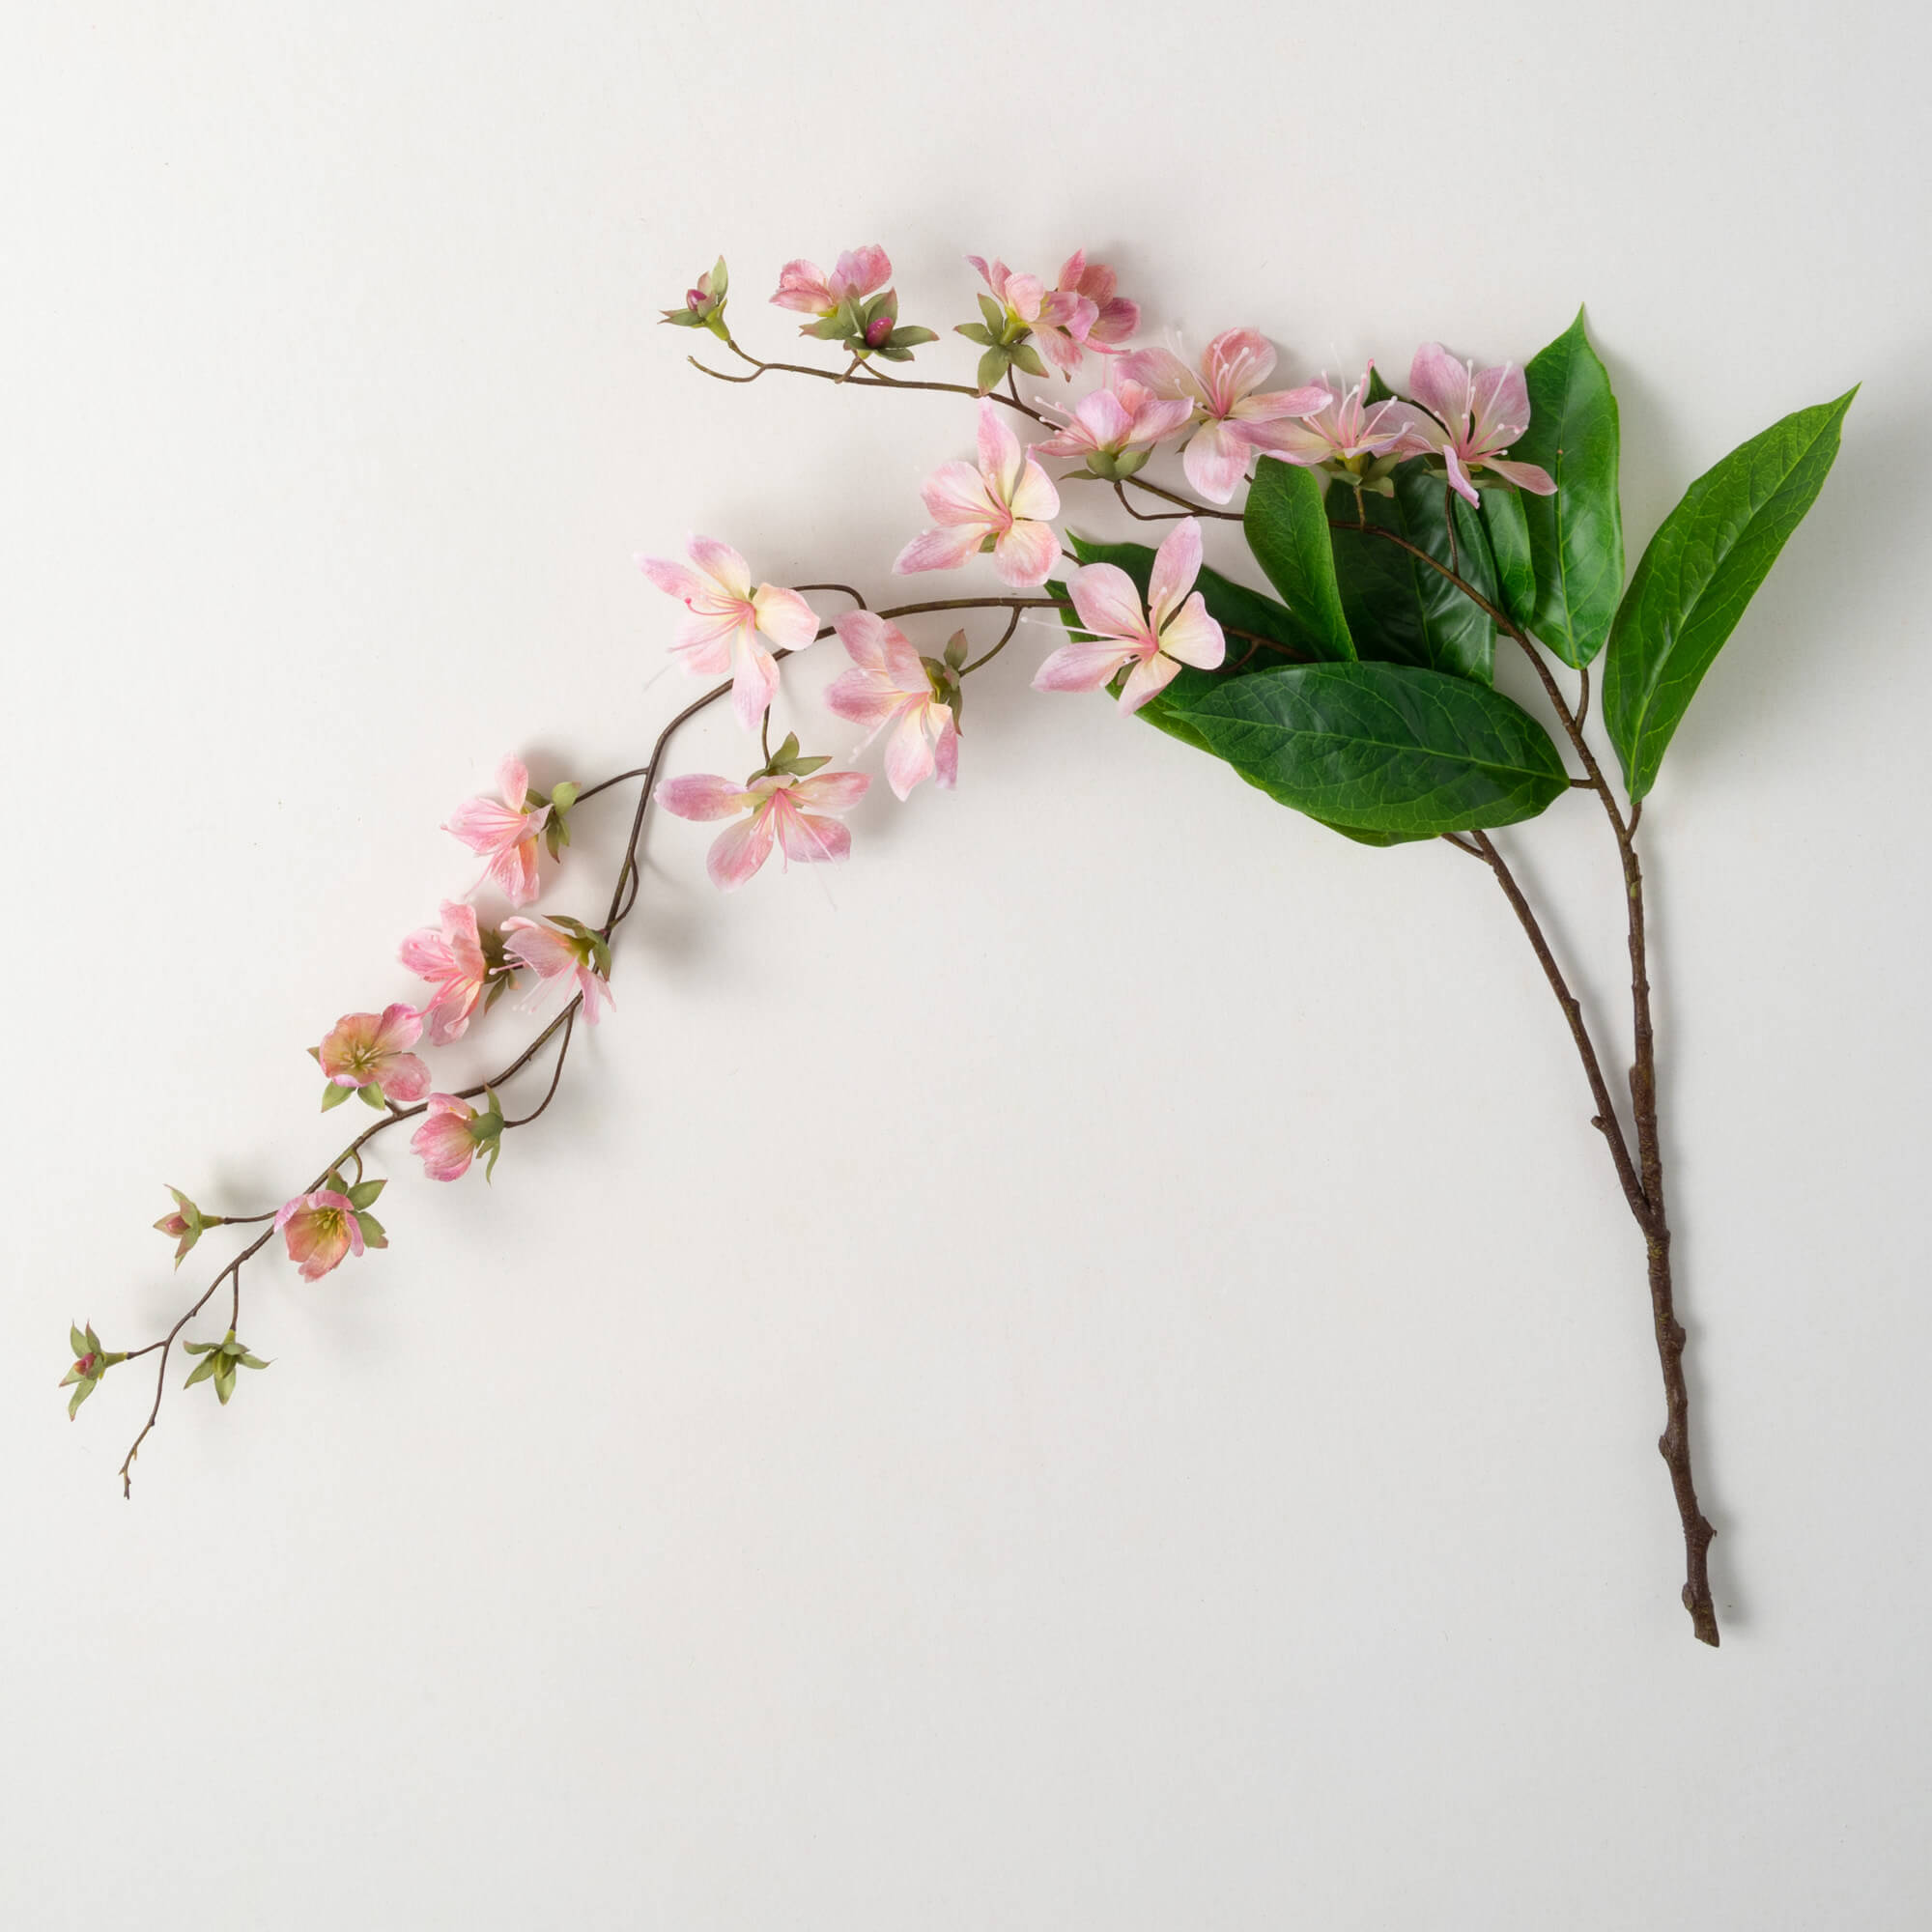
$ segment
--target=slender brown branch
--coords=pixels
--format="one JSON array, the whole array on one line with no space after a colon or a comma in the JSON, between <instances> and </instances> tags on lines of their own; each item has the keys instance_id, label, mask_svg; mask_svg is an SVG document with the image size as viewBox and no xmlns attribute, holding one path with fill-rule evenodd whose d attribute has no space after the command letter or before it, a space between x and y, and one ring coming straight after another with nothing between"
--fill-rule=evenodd
<instances>
[{"instance_id":1,"label":"slender brown branch","mask_svg":"<svg viewBox=\"0 0 1932 1932\"><path fill-rule=\"evenodd\" d=\"M1179 506L1187 515L1244 524L1242 513L1203 504L1179 493L1151 482L1143 476L1137 474L1123 480L1144 492Z\"/></svg>"},{"instance_id":2,"label":"slender brown branch","mask_svg":"<svg viewBox=\"0 0 1932 1932\"><path fill-rule=\"evenodd\" d=\"M1591 1122L1605 1137L1625 1197L1640 1226L1648 1225L1649 1206L1578 1002L1570 988L1534 912L1499 851L1484 831L1476 830L1469 835L1476 850L1491 868L1522 927L1568 1023L1598 1111Z\"/></svg>"},{"instance_id":3,"label":"slender brown branch","mask_svg":"<svg viewBox=\"0 0 1932 1932\"><path fill-rule=\"evenodd\" d=\"M993 661L1004 649L1013 637L1024 613L1021 609L1013 609L1006 627L996 643L981 656L962 666L958 674L962 680Z\"/></svg>"},{"instance_id":4,"label":"slender brown branch","mask_svg":"<svg viewBox=\"0 0 1932 1932\"><path fill-rule=\"evenodd\" d=\"M550 1083L541 1101L530 1113L518 1119L504 1121L504 1129L525 1126L536 1121L549 1107L557 1093L581 1001L573 1001L564 1017L565 1021Z\"/></svg>"},{"instance_id":5,"label":"slender brown branch","mask_svg":"<svg viewBox=\"0 0 1932 1932\"><path fill-rule=\"evenodd\" d=\"M766 373L787 373L826 381L850 388L875 387L898 390L940 392L991 400L1045 426L1046 417L1017 397L997 391L983 392L970 384L937 381L889 377L874 369L862 373L842 372L808 365L763 360L743 350L732 340L726 346L753 368L750 375L739 376L716 370L694 356L686 357L693 367L718 381L739 384L751 384Z\"/></svg>"}]
</instances>

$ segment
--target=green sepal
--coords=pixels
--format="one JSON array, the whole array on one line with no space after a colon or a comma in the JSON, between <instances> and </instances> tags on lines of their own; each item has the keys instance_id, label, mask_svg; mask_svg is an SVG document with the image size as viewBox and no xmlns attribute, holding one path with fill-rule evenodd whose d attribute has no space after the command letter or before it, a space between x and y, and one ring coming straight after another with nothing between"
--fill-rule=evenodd
<instances>
[{"instance_id":1,"label":"green sepal","mask_svg":"<svg viewBox=\"0 0 1932 1932\"><path fill-rule=\"evenodd\" d=\"M214 1377L222 1357L218 1345L211 1344L199 1362L186 1378L183 1386L188 1387Z\"/></svg>"},{"instance_id":2,"label":"green sepal","mask_svg":"<svg viewBox=\"0 0 1932 1932\"><path fill-rule=\"evenodd\" d=\"M331 1081L326 1084L320 1110L325 1113L344 1103L355 1090L341 1086Z\"/></svg>"},{"instance_id":3,"label":"green sepal","mask_svg":"<svg viewBox=\"0 0 1932 1932\"><path fill-rule=\"evenodd\" d=\"M905 326L895 328L885 343L875 353L889 354L898 351L909 351L915 347L939 340L938 331L920 326Z\"/></svg>"},{"instance_id":4,"label":"green sepal","mask_svg":"<svg viewBox=\"0 0 1932 1932\"><path fill-rule=\"evenodd\" d=\"M189 1354L199 1355L219 1350L223 1345L217 1342L196 1343L190 1342L183 1344L185 1351Z\"/></svg>"},{"instance_id":5,"label":"green sepal","mask_svg":"<svg viewBox=\"0 0 1932 1932\"><path fill-rule=\"evenodd\" d=\"M376 1111L384 1111L385 1103L382 1089L378 1083L371 1082L359 1088L353 1090L365 1105Z\"/></svg>"},{"instance_id":6,"label":"green sepal","mask_svg":"<svg viewBox=\"0 0 1932 1932\"><path fill-rule=\"evenodd\" d=\"M68 1406L68 1414L71 1421L74 1418L80 1406L91 1396L98 1384L98 1378L88 1378L78 1380Z\"/></svg>"},{"instance_id":7,"label":"green sepal","mask_svg":"<svg viewBox=\"0 0 1932 1932\"><path fill-rule=\"evenodd\" d=\"M1030 342L1020 341L1013 344L1009 351L1011 360L1020 370L1035 377L1044 379L1049 373L1043 360Z\"/></svg>"},{"instance_id":8,"label":"green sepal","mask_svg":"<svg viewBox=\"0 0 1932 1932\"><path fill-rule=\"evenodd\" d=\"M366 1247L382 1249L388 1245L385 1232L382 1224L374 1215L358 1209L355 1214Z\"/></svg>"},{"instance_id":9,"label":"green sepal","mask_svg":"<svg viewBox=\"0 0 1932 1932\"><path fill-rule=\"evenodd\" d=\"M988 393L1001 381L1013 359L1011 352L1007 348L997 345L986 350L980 360L977 373L977 383L980 394Z\"/></svg>"},{"instance_id":10,"label":"green sepal","mask_svg":"<svg viewBox=\"0 0 1932 1932\"><path fill-rule=\"evenodd\" d=\"M955 332L979 344L985 346L994 346L997 340L983 326L977 324L955 326Z\"/></svg>"},{"instance_id":11,"label":"green sepal","mask_svg":"<svg viewBox=\"0 0 1932 1932\"><path fill-rule=\"evenodd\" d=\"M347 1196L353 1207L359 1209L371 1207L380 1197L386 1185L386 1179L374 1179L361 1181L349 1189Z\"/></svg>"},{"instance_id":12,"label":"green sepal","mask_svg":"<svg viewBox=\"0 0 1932 1932\"><path fill-rule=\"evenodd\" d=\"M215 1392L219 1403L225 1406L233 1395L235 1384L235 1373L232 1365L223 1357L223 1365L213 1377Z\"/></svg>"},{"instance_id":13,"label":"green sepal","mask_svg":"<svg viewBox=\"0 0 1932 1932\"><path fill-rule=\"evenodd\" d=\"M88 1333L77 1324L71 1324L70 1338L72 1353L77 1359L91 1352Z\"/></svg>"}]
</instances>

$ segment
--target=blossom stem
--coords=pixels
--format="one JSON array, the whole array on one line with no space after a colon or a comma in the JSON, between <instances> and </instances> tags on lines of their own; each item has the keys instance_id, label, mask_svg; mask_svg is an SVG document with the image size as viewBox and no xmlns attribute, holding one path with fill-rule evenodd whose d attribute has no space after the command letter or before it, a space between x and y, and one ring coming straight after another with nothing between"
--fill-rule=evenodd
<instances>
[{"instance_id":1,"label":"blossom stem","mask_svg":"<svg viewBox=\"0 0 1932 1932\"><path fill-rule=\"evenodd\" d=\"M961 667L958 675L962 680L993 661L1004 649L1015 634L1023 613L1022 610L1014 609L1011 612L1005 630L996 643L981 656Z\"/></svg>"},{"instance_id":2,"label":"blossom stem","mask_svg":"<svg viewBox=\"0 0 1932 1932\"><path fill-rule=\"evenodd\" d=\"M938 381L888 377L876 370L856 374L793 363L761 360L745 350L728 336L725 343L732 353L752 367L752 374L740 376L719 371L692 356L686 358L693 367L718 381L740 384L753 383L766 373L788 373L827 381L846 387L869 387L952 393L979 399L982 392L973 385ZM1015 396L994 391L989 392L990 398L1044 426L1046 417Z\"/></svg>"}]
</instances>

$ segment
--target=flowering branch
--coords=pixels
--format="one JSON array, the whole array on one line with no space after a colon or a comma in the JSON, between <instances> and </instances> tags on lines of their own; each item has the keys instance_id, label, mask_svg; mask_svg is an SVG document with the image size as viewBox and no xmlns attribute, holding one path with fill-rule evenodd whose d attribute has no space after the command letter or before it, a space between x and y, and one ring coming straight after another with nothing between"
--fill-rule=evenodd
<instances>
[{"instance_id":1,"label":"flowering branch","mask_svg":"<svg viewBox=\"0 0 1932 1932\"><path fill-rule=\"evenodd\" d=\"M1620 1190L1641 1235L1667 1414L1661 1441L1686 1543L1685 1605L1700 1641L1718 1643L1670 1262L1638 823L1664 751L1700 680L1828 472L1851 395L1786 416L1692 484L1625 584L1616 399L1580 319L1528 363L1483 368L1424 343L1398 395L1370 363L1358 381L1269 388L1277 352L1256 329L1225 329L1190 363L1168 348L1127 349L1141 318L1109 269L1076 250L1052 281L975 256L978 317L953 328L980 352L974 384L887 374L940 336L903 321L884 248L841 253L829 272L802 258L783 265L772 301L838 356L835 366L763 359L739 345L726 319L729 278L722 257L663 320L712 334L750 373L692 366L741 387L771 374L974 400L976 455L933 469L922 491L929 521L897 554L899 576L990 565L1001 591L873 607L851 583L757 583L740 553L707 536L639 566L683 611L670 650L709 687L664 724L645 762L592 783L534 790L519 758L502 762L496 795L466 800L445 828L479 856L512 915L486 928L467 898L403 942L400 959L433 989L425 1002L344 1015L315 1048L327 1110L356 1096L379 1113L304 1190L262 1215L205 1215L185 1194L157 1225L185 1255L210 1229L269 1221L155 1341L120 1353L73 1326L71 1415L120 1362L157 1355L154 1401L122 1466L123 1483L159 1414L173 1344L227 1284L231 1321L221 1341L184 1343L224 1405L255 1356L238 1340L242 1269L280 1235L305 1281L386 1242L362 1151L404 1121L430 1179L493 1173L507 1131L534 1124L555 1101L578 1023L596 1024L609 1004L612 943L639 900L641 841L653 808L723 826L706 863L721 890L743 888L777 852L784 866L843 860L868 777L771 734L771 710L791 657L836 637L849 663L823 694L827 711L884 743L883 771L895 796L957 782L965 683L1007 653L1027 612L1054 612L1065 635L1032 677L1040 692L1100 692L1322 827L1372 847L1437 838L1487 867L1505 896L1563 1013ZM1617 843L1633 996L1627 1127L1577 994L1492 832L1535 817L1575 789L1596 794ZM573 811L633 779L639 788L602 924L526 912L570 845ZM490 1081L440 1094L416 1046L442 1047L518 983L528 1006L560 989L563 1007ZM724 699L763 762L745 779L665 772L683 725ZM1157 549L1060 533L1063 487L1098 481L1133 523L1169 526ZM1492 687L1496 637L1524 653L1582 778L1541 723ZM925 655L900 621L980 611L1005 615L999 637L975 657L961 630ZM1230 524L1272 597L1208 566L1203 532ZM1625 806L1590 747L1591 664L1601 654L1603 722L1623 767ZM1018 377L1070 379L1092 357L1107 377L1068 407L1019 391ZM556 1048L537 1104L507 1117L497 1091ZM1143 473L1162 449L1178 450L1186 492ZM841 595L853 608L825 622L804 593ZM1551 659L1578 672L1577 700L1564 696ZM1011 417L1050 433L1022 445Z\"/></svg>"}]
</instances>

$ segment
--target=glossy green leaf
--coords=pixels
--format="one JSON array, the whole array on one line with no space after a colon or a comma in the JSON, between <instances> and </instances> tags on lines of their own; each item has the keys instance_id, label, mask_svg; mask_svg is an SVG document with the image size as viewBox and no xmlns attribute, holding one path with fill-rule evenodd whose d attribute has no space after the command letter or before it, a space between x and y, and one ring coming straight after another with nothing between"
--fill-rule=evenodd
<instances>
[{"instance_id":1,"label":"glossy green leaf","mask_svg":"<svg viewBox=\"0 0 1932 1932\"><path fill-rule=\"evenodd\" d=\"M1536 598L1536 586L1522 493L1504 487L1481 487L1483 520L1495 568L1499 604L1520 626L1531 627Z\"/></svg>"},{"instance_id":2,"label":"glossy green leaf","mask_svg":"<svg viewBox=\"0 0 1932 1932\"><path fill-rule=\"evenodd\" d=\"M1251 552L1313 647L1311 654L1322 662L1350 662L1357 658L1339 591L1322 485L1310 469L1265 458L1259 464L1244 511L1243 529Z\"/></svg>"},{"instance_id":3,"label":"glossy green leaf","mask_svg":"<svg viewBox=\"0 0 1932 1932\"><path fill-rule=\"evenodd\" d=\"M1567 775L1555 748L1540 725L1509 698L1468 680L1408 665L1360 664L1289 667L1225 682L1181 708L1180 716L1212 752L1268 795L1342 830L1419 836L1512 823L1542 811L1568 787Z\"/></svg>"},{"instance_id":4,"label":"glossy green leaf","mask_svg":"<svg viewBox=\"0 0 1932 1932\"><path fill-rule=\"evenodd\" d=\"M1413 665L1489 683L1492 676L1494 626L1488 614L1441 572L1452 569L1492 604L1497 591L1478 514L1419 462L1406 462L1394 471L1394 496L1359 495L1348 483L1331 483L1327 499L1339 589L1355 651L1362 660ZM1423 551L1440 569L1406 551L1391 535ZM1349 527L1364 521L1371 530ZM1448 503L1454 503L1453 533Z\"/></svg>"},{"instance_id":5,"label":"glossy green leaf","mask_svg":"<svg viewBox=\"0 0 1932 1932\"><path fill-rule=\"evenodd\" d=\"M1524 370L1530 404L1529 426L1511 447L1508 456L1543 467L1558 485L1553 497L1520 494L1535 579L1534 600L1526 609L1511 604L1512 614L1569 666L1587 666L1605 645L1623 587L1624 556L1618 486L1619 411L1606 372L1588 340L1581 309L1568 330L1532 358Z\"/></svg>"},{"instance_id":6,"label":"glossy green leaf","mask_svg":"<svg viewBox=\"0 0 1932 1932\"><path fill-rule=\"evenodd\" d=\"M1787 539L1818 495L1837 451L1841 423L1857 389L1829 402L1791 413L1731 453L1692 484L1648 544L1616 614L1607 648L1604 688L1605 718L1633 799L1649 792L1668 743L1701 681Z\"/></svg>"}]
</instances>

